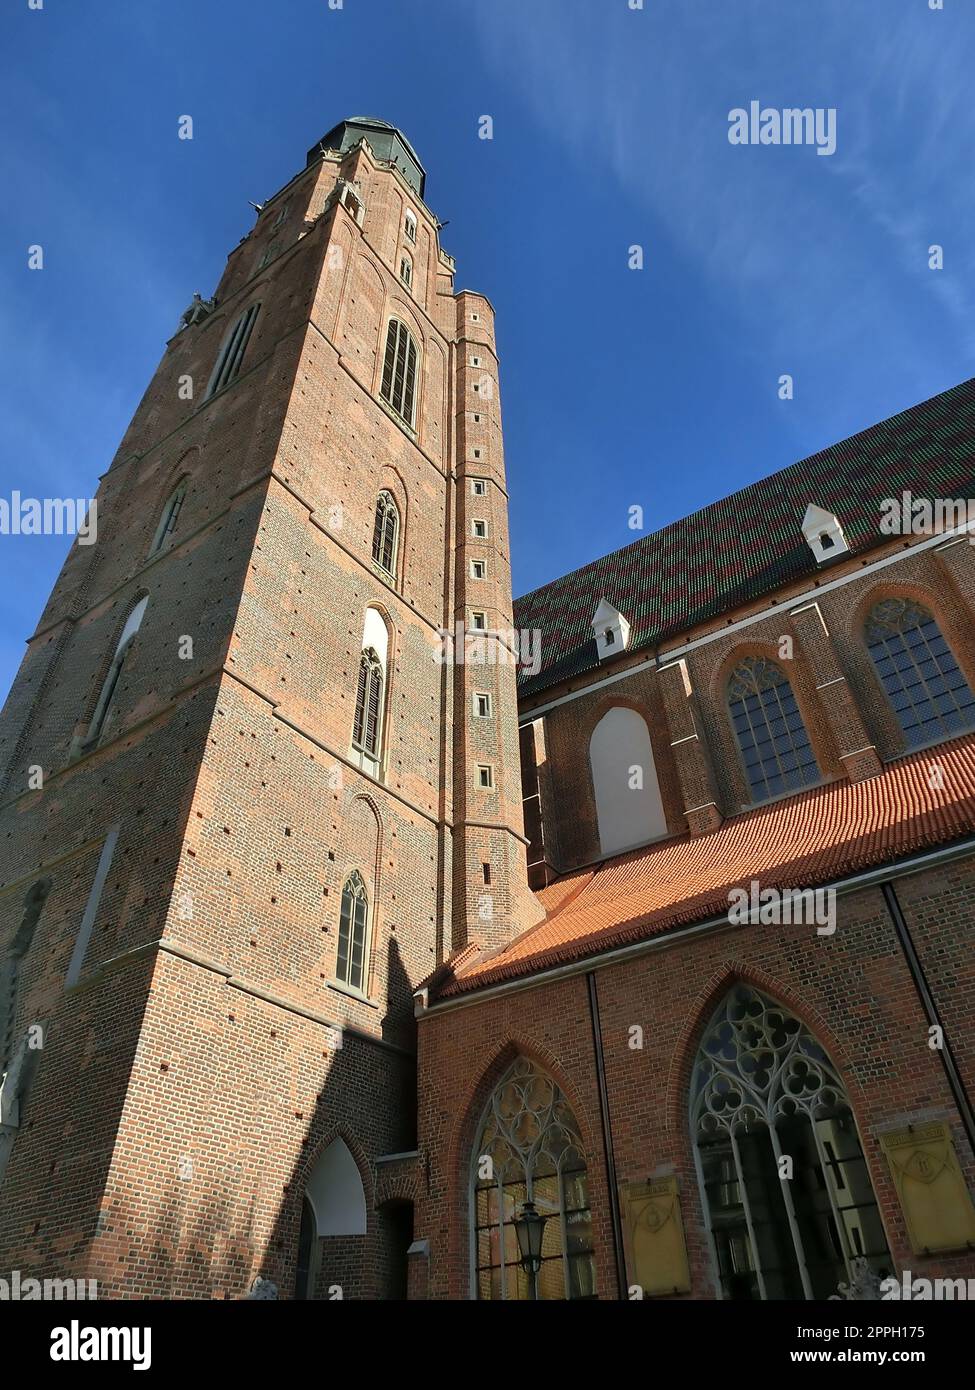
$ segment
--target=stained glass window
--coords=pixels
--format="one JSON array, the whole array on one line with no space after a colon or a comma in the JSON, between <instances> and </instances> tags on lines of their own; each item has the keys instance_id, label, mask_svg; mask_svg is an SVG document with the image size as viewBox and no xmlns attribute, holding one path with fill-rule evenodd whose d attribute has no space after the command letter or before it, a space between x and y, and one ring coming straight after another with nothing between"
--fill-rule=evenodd
<instances>
[{"instance_id":1,"label":"stained glass window","mask_svg":"<svg viewBox=\"0 0 975 1390\"><path fill-rule=\"evenodd\" d=\"M496 1086L489 1102L473 1160L473 1197L477 1294L481 1299L530 1299L531 1277L521 1268L514 1222L528 1200L546 1220L542 1245L542 1262L537 1281L539 1299L579 1299L595 1297L595 1273L586 1166L578 1129L570 1108L555 1082L526 1058L519 1058Z\"/></svg>"}]
</instances>

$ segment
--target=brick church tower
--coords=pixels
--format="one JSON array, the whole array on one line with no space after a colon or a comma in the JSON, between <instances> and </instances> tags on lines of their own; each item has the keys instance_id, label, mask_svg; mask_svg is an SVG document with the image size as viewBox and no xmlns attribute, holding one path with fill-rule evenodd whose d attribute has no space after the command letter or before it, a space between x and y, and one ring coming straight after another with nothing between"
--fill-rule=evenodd
<instances>
[{"instance_id":1,"label":"brick church tower","mask_svg":"<svg viewBox=\"0 0 975 1390\"><path fill-rule=\"evenodd\" d=\"M330 130L232 253L214 296L188 308L97 492L97 543L73 545L3 711L0 901L0 1271L97 1279L102 1296L241 1297L260 1274L286 1297L390 1297L404 1292L416 1183L413 988L464 943L502 944L542 915L527 885L520 788L505 483L492 307L482 295L453 289L454 267L423 198L425 173L406 137L383 121L355 117ZM487 630L480 662L452 660L456 624Z\"/></svg>"}]
</instances>

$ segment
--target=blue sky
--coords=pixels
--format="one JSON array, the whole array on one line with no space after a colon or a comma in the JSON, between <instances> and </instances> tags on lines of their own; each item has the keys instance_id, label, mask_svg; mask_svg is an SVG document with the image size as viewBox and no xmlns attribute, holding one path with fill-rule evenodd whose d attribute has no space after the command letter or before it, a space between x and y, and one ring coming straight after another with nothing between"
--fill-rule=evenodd
<instances>
[{"instance_id":1,"label":"blue sky","mask_svg":"<svg viewBox=\"0 0 975 1390\"><path fill-rule=\"evenodd\" d=\"M970 0L882 0L646 0L642 12L625 0L346 0L334 11L327 0L78 0L6 0L0 20L0 107L4 195L0 207L0 408L5 428L0 496L91 496L192 292L211 293L227 255L253 223L251 208L301 168L307 148L345 114L375 114L402 126L428 167L427 202L448 225L442 241L459 265L458 285L485 291L497 307L516 594L634 539L627 509L641 504L650 530L975 373L975 103L975 7ZM0 686L6 690L68 548L68 539L0 536ZM727 139L729 110L756 100L769 107L835 107L838 150L828 158L807 147L733 147ZM27 270L27 246L44 245L45 269ZM945 270L928 269L930 244L944 245ZM180 115L194 116L194 140L176 139ZM781 374L795 377L795 400L778 399ZM628 269L628 247L643 245L645 269ZM494 140L478 140L478 118L493 117Z\"/></svg>"}]
</instances>

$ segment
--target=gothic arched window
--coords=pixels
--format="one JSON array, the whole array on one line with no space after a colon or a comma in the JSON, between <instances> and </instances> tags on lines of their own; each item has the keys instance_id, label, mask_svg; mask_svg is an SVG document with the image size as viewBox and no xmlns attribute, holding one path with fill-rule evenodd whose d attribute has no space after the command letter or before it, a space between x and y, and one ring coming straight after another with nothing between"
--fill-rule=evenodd
<instances>
[{"instance_id":1,"label":"gothic arched window","mask_svg":"<svg viewBox=\"0 0 975 1390\"><path fill-rule=\"evenodd\" d=\"M380 394L401 417L410 425L414 423L417 364L417 350L413 338L404 324L396 319L390 319L388 326Z\"/></svg>"},{"instance_id":2,"label":"gothic arched window","mask_svg":"<svg viewBox=\"0 0 975 1390\"><path fill-rule=\"evenodd\" d=\"M788 679L775 663L759 657L747 657L734 671L728 687L728 709L753 799L759 801L818 782L820 773L809 738Z\"/></svg>"},{"instance_id":3,"label":"gothic arched window","mask_svg":"<svg viewBox=\"0 0 975 1390\"><path fill-rule=\"evenodd\" d=\"M394 498L388 491L384 490L379 495L376 506L372 550L372 559L389 575L395 578L400 524L399 513Z\"/></svg>"},{"instance_id":4,"label":"gothic arched window","mask_svg":"<svg viewBox=\"0 0 975 1390\"><path fill-rule=\"evenodd\" d=\"M217 359L206 393L207 399L234 380L238 374L260 307L260 303L253 303L239 317L224 340Z\"/></svg>"},{"instance_id":5,"label":"gothic arched window","mask_svg":"<svg viewBox=\"0 0 975 1390\"><path fill-rule=\"evenodd\" d=\"M975 720L975 697L933 615L918 603L905 598L887 598L876 605L870 613L865 630L866 644L882 686L898 719L908 748L915 748L941 738L950 737L973 727Z\"/></svg>"},{"instance_id":6,"label":"gothic arched window","mask_svg":"<svg viewBox=\"0 0 975 1390\"><path fill-rule=\"evenodd\" d=\"M100 738L117 691L124 664L141 625L148 602L147 595L132 609L120 635L114 655L100 692L84 744L86 748L94 745Z\"/></svg>"},{"instance_id":7,"label":"gothic arched window","mask_svg":"<svg viewBox=\"0 0 975 1390\"><path fill-rule=\"evenodd\" d=\"M383 667L380 657L374 649L370 648L362 652L360 663L353 730L353 745L374 760L379 760L383 703Z\"/></svg>"},{"instance_id":8,"label":"gothic arched window","mask_svg":"<svg viewBox=\"0 0 975 1390\"><path fill-rule=\"evenodd\" d=\"M353 871L345 884L342 892L336 970L336 979L360 991L365 992L367 969L368 907L368 900L364 881L358 871Z\"/></svg>"},{"instance_id":9,"label":"gothic arched window","mask_svg":"<svg viewBox=\"0 0 975 1390\"><path fill-rule=\"evenodd\" d=\"M178 484L169 497L161 515L149 552L150 556L156 554L163 546L170 535L175 529L180 511L188 488L188 479L183 479Z\"/></svg>"},{"instance_id":10,"label":"gothic arched window","mask_svg":"<svg viewBox=\"0 0 975 1390\"><path fill-rule=\"evenodd\" d=\"M526 1201L533 1202L538 1213L546 1218L537 1286L539 1299L578 1299L595 1297L595 1276L586 1164L578 1128L568 1104L555 1082L523 1056L508 1070L491 1094L473 1156L472 1203L477 1294L480 1299L530 1299L530 1278L520 1266L515 1221Z\"/></svg>"},{"instance_id":11,"label":"gothic arched window","mask_svg":"<svg viewBox=\"0 0 975 1390\"><path fill-rule=\"evenodd\" d=\"M731 989L707 1027L695 1061L691 1094L690 1120L704 1210L724 1299L825 1299L853 1275L852 1262L862 1258L881 1279L892 1271L891 1262L871 1182L844 1087L825 1050L790 1011L743 984Z\"/></svg>"}]
</instances>

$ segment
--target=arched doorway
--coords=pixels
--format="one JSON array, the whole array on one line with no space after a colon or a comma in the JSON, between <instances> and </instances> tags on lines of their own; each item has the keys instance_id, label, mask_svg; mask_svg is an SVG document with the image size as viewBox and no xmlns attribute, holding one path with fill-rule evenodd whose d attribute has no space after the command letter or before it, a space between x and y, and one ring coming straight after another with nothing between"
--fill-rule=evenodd
<instances>
[{"instance_id":1,"label":"arched doorway","mask_svg":"<svg viewBox=\"0 0 975 1390\"><path fill-rule=\"evenodd\" d=\"M359 1169L348 1146L341 1137L336 1137L320 1155L306 1183L299 1232L294 1295L296 1299L362 1297L363 1291L365 1240L367 1229L367 1205Z\"/></svg>"}]
</instances>

